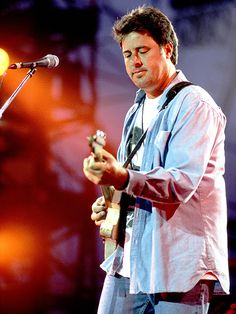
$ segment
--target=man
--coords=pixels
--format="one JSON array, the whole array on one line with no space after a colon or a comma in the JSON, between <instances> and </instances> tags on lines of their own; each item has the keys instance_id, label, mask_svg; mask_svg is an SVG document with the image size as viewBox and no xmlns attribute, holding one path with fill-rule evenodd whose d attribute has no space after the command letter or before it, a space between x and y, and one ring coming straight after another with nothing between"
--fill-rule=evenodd
<instances>
[{"instance_id":1,"label":"man","mask_svg":"<svg viewBox=\"0 0 236 314\"><path fill-rule=\"evenodd\" d=\"M122 50L127 73L138 89L134 105L130 108L125 119L122 138L118 153L118 162L107 150L102 150L103 160L99 162L93 154L84 160L84 172L86 177L95 184L114 186L116 190L122 191L123 195L130 195L130 203L122 210L126 217L126 231L125 240L119 243L114 253L103 262L102 267L107 273L99 305L98 313L207 313L211 297L216 287L223 293L229 293L229 282L227 248L227 234L226 230L227 216L224 177L224 133L226 118L209 94L199 86L193 85L185 87L171 100L166 108L162 108L168 91L179 82L187 80L183 73L176 69L178 54L178 40L172 25L168 18L158 9L151 7L138 7L119 19L113 27L114 36ZM92 219L99 226L106 216L105 198L101 197L92 205ZM146 129L147 133L143 144L133 158L128 168L121 167L138 140Z\"/></svg>"}]
</instances>

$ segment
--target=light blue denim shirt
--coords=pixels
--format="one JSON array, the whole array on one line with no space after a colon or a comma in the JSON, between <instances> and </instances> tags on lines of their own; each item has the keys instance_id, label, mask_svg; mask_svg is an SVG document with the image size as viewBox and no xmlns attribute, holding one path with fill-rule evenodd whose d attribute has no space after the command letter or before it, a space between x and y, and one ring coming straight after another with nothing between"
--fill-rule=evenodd
<instances>
[{"instance_id":1,"label":"light blue denim shirt","mask_svg":"<svg viewBox=\"0 0 236 314\"><path fill-rule=\"evenodd\" d=\"M224 152L225 129L226 119L223 113L208 93L199 86L192 85L185 88L171 101L166 109L158 113L148 132L144 145L143 161L140 172L129 170L129 183L124 192L136 196L136 201L130 259L131 266L130 287L130 293L186 292L191 289L206 273L211 272L217 277L224 292L229 294L229 281L227 235L227 213L224 174L225 157ZM123 163L126 158L126 146L141 99L145 95L140 89L137 93L135 102L126 115L121 143L118 153L118 160ZM119 270L123 255L123 250L119 245L116 251L100 266L111 275ZM166 89L161 98L161 104L165 101L168 90L175 84L186 79L182 72L178 70L178 75Z\"/></svg>"}]
</instances>

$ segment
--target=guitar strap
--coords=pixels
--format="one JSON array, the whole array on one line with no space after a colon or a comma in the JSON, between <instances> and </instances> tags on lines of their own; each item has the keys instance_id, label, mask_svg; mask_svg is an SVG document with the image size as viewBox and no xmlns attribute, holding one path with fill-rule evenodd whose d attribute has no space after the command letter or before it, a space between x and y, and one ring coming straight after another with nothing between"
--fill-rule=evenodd
<instances>
[{"instance_id":1,"label":"guitar strap","mask_svg":"<svg viewBox=\"0 0 236 314\"><path fill-rule=\"evenodd\" d=\"M178 93L181 89L187 86L192 85L193 85L193 83L189 81L183 81L174 85L168 92L166 96L166 99L159 112L167 108L167 107L169 103ZM146 136L147 132L147 130L146 130L139 139L135 147L134 148L128 156L123 166L125 168L127 167L138 150L141 146Z\"/></svg>"}]
</instances>

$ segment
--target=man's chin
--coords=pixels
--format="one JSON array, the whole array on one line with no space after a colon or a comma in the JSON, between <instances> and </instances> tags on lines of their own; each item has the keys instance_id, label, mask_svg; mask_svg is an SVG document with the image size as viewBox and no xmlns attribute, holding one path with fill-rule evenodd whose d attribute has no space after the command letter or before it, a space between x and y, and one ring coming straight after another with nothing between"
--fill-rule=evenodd
<instances>
[{"instance_id":1,"label":"man's chin","mask_svg":"<svg viewBox=\"0 0 236 314\"><path fill-rule=\"evenodd\" d=\"M146 85L144 81L142 80L132 79L133 82L135 86L141 89L144 89Z\"/></svg>"}]
</instances>

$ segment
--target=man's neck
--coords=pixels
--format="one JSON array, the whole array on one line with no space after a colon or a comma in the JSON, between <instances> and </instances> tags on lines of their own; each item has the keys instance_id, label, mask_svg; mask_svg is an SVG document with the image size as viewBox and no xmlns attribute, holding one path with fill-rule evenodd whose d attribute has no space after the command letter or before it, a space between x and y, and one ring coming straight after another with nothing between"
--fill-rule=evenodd
<instances>
[{"instance_id":1,"label":"man's neck","mask_svg":"<svg viewBox=\"0 0 236 314\"><path fill-rule=\"evenodd\" d=\"M148 97L149 98L155 98L161 95L166 88L176 77L178 73L177 72L175 68L175 67L171 69L171 73L168 73L168 77L165 79L164 83L160 86L157 87L159 88L154 88L149 90L145 90L146 94Z\"/></svg>"}]
</instances>

